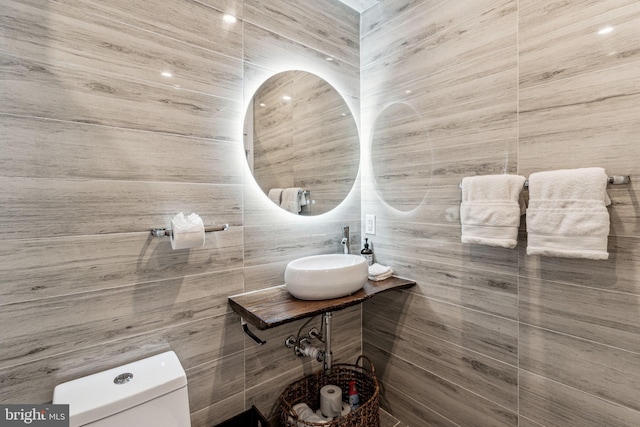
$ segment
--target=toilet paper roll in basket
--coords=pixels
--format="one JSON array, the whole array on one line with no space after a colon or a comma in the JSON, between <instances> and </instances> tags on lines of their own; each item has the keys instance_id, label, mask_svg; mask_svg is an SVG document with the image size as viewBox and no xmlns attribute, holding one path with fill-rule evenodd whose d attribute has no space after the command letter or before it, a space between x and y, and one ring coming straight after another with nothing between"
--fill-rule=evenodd
<instances>
[{"instance_id":1,"label":"toilet paper roll in basket","mask_svg":"<svg viewBox=\"0 0 640 427\"><path fill-rule=\"evenodd\" d=\"M349 414L351 412L351 408L349 404L345 402L342 402L342 405L341 416L345 416Z\"/></svg>"},{"instance_id":2,"label":"toilet paper roll in basket","mask_svg":"<svg viewBox=\"0 0 640 427\"><path fill-rule=\"evenodd\" d=\"M321 388L320 393L320 410L323 415L331 418L340 416L342 409L342 391L340 387L330 384Z\"/></svg>"},{"instance_id":3,"label":"toilet paper roll in basket","mask_svg":"<svg viewBox=\"0 0 640 427\"><path fill-rule=\"evenodd\" d=\"M203 247L205 244L205 233L203 221L197 214L193 213L186 217L182 212L181 212L172 219L172 229L170 238L172 249L186 249L199 247Z\"/></svg>"}]
</instances>

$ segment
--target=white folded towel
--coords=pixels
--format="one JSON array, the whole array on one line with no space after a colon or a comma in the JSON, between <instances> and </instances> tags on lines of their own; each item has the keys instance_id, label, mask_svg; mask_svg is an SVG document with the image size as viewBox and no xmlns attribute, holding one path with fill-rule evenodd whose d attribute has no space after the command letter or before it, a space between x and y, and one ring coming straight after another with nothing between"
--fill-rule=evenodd
<instances>
[{"instance_id":1,"label":"white folded towel","mask_svg":"<svg viewBox=\"0 0 640 427\"><path fill-rule=\"evenodd\" d=\"M280 206L282 198L283 189L281 188L272 188L274 189L270 189L268 195L269 199L275 203L279 206Z\"/></svg>"},{"instance_id":2,"label":"white folded towel","mask_svg":"<svg viewBox=\"0 0 640 427\"><path fill-rule=\"evenodd\" d=\"M375 263L368 267L368 276L369 280L375 281L379 281L387 279L393 275L393 271L391 267L384 266L378 263Z\"/></svg>"},{"instance_id":3,"label":"white folded towel","mask_svg":"<svg viewBox=\"0 0 640 427\"><path fill-rule=\"evenodd\" d=\"M290 212L297 214L301 211L300 198L299 196L303 189L296 187L284 189L280 206L284 209Z\"/></svg>"},{"instance_id":4,"label":"white folded towel","mask_svg":"<svg viewBox=\"0 0 640 427\"><path fill-rule=\"evenodd\" d=\"M467 177L462 180L462 201L460 207L460 219L462 228L461 243L479 244L509 248L513 248L517 245L518 229L520 222L520 217L524 212L524 202L522 195L525 178L521 176L505 174L501 175L488 175L472 177Z\"/></svg>"},{"instance_id":5,"label":"white folded towel","mask_svg":"<svg viewBox=\"0 0 640 427\"><path fill-rule=\"evenodd\" d=\"M606 207L611 202L605 190L608 178L603 168L584 168L535 173L529 177L529 192L530 200L526 220L528 236L527 254L563 257L568 258L608 259L607 242L609 230L609 214Z\"/></svg>"}]
</instances>

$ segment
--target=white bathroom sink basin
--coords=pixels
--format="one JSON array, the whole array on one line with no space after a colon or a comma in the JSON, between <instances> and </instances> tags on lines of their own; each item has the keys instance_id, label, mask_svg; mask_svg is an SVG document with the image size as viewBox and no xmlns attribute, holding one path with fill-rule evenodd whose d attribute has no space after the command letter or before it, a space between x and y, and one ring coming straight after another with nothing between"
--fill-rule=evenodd
<instances>
[{"instance_id":1,"label":"white bathroom sink basin","mask_svg":"<svg viewBox=\"0 0 640 427\"><path fill-rule=\"evenodd\" d=\"M368 279L368 264L366 258L358 255L348 254L327 254L304 257L289 262L285 270L285 282L286 288L291 295L301 300L320 300L336 298L351 294L362 288Z\"/></svg>"}]
</instances>

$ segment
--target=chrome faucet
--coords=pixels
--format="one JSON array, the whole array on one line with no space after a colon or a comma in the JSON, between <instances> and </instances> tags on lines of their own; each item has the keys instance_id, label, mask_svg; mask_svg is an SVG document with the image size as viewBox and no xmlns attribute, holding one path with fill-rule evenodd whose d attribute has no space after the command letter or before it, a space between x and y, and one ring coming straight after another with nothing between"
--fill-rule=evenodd
<instances>
[{"instance_id":1,"label":"chrome faucet","mask_svg":"<svg viewBox=\"0 0 640 427\"><path fill-rule=\"evenodd\" d=\"M343 245L344 254L349 254L349 226L344 226L343 228L341 244Z\"/></svg>"}]
</instances>

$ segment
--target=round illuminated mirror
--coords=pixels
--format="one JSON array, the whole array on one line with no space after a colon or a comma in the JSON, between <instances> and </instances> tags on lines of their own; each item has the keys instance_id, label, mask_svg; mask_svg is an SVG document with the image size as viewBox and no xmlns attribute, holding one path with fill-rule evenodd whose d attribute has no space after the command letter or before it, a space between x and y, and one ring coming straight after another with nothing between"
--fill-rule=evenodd
<instances>
[{"instance_id":1,"label":"round illuminated mirror","mask_svg":"<svg viewBox=\"0 0 640 427\"><path fill-rule=\"evenodd\" d=\"M316 75L302 71L287 71L272 76L260 86L249 104L244 123L245 151L248 164L257 184L273 203L290 212L300 215L318 215L330 211L342 202L353 187L359 169L360 147L357 126L349 108L340 94L328 83Z\"/></svg>"},{"instance_id":2,"label":"round illuminated mirror","mask_svg":"<svg viewBox=\"0 0 640 427\"><path fill-rule=\"evenodd\" d=\"M427 192L432 173L431 166L432 161L431 152L427 129L418 115L410 106L402 103L394 103L385 108L376 120L372 140L371 153L373 172L378 192L385 203L401 211L411 211L421 204Z\"/></svg>"}]
</instances>

